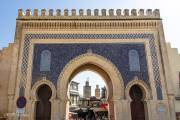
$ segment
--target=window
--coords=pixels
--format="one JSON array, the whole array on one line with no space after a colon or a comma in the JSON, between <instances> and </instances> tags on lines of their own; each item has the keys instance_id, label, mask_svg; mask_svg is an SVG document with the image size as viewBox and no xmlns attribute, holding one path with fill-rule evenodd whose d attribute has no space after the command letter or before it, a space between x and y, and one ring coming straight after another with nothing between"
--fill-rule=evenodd
<instances>
[{"instance_id":1,"label":"window","mask_svg":"<svg viewBox=\"0 0 180 120\"><path fill-rule=\"evenodd\" d=\"M77 85L74 85L74 90L77 90Z\"/></svg>"},{"instance_id":2,"label":"window","mask_svg":"<svg viewBox=\"0 0 180 120\"><path fill-rule=\"evenodd\" d=\"M50 71L51 59L51 52L49 50L45 50L41 52L41 56L40 65L40 71Z\"/></svg>"},{"instance_id":3,"label":"window","mask_svg":"<svg viewBox=\"0 0 180 120\"><path fill-rule=\"evenodd\" d=\"M129 56L129 67L130 71L140 71L139 57L139 55L137 51L135 50L130 50L128 54Z\"/></svg>"}]
</instances>

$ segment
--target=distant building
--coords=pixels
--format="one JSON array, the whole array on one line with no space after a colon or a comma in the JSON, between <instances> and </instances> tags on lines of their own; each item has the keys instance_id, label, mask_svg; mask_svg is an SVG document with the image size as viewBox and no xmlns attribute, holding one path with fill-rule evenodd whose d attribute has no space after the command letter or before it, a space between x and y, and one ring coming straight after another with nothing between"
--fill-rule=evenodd
<instances>
[{"instance_id":1,"label":"distant building","mask_svg":"<svg viewBox=\"0 0 180 120\"><path fill-rule=\"evenodd\" d=\"M70 93L70 107L74 107L78 106L79 97L79 93L78 88L79 83L72 81L70 84L69 95Z\"/></svg>"},{"instance_id":2,"label":"distant building","mask_svg":"<svg viewBox=\"0 0 180 120\"><path fill-rule=\"evenodd\" d=\"M96 98L100 98L100 90L99 85L96 85L95 94L95 96Z\"/></svg>"},{"instance_id":3,"label":"distant building","mask_svg":"<svg viewBox=\"0 0 180 120\"><path fill-rule=\"evenodd\" d=\"M106 98L107 96L107 91L105 86L101 88L101 98Z\"/></svg>"},{"instance_id":4,"label":"distant building","mask_svg":"<svg viewBox=\"0 0 180 120\"><path fill-rule=\"evenodd\" d=\"M89 77L86 82L84 87L83 88L83 95L84 93L83 97L86 98L90 98L91 96L91 86L89 86L89 79L88 81Z\"/></svg>"},{"instance_id":5,"label":"distant building","mask_svg":"<svg viewBox=\"0 0 180 120\"><path fill-rule=\"evenodd\" d=\"M79 99L79 103L80 107L84 108L87 107L92 107L99 106L99 105L101 101L101 100L95 97L96 96L92 96L89 98L81 98Z\"/></svg>"}]
</instances>

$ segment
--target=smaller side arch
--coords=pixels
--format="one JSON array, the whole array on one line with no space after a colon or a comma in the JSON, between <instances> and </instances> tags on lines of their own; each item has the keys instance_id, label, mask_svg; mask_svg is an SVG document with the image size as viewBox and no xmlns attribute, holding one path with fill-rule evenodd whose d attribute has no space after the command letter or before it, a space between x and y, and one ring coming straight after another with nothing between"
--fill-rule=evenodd
<instances>
[{"instance_id":1,"label":"smaller side arch","mask_svg":"<svg viewBox=\"0 0 180 120\"><path fill-rule=\"evenodd\" d=\"M126 99L130 100L131 102L131 98L129 94L130 90L133 85L138 85L141 89L144 95L143 98L144 96L144 100L147 100L152 99L151 91L149 87L143 80L140 80L136 79L138 80L133 80L128 83L125 90L125 95Z\"/></svg>"},{"instance_id":2,"label":"smaller side arch","mask_svg":"<svg viewBox=\"0 0 180 120\"><path fill-rule=\"evenodd\" d=\"M35 101L39 100L37 99L38 97L37 96L37 92L38 88L42 85L47 85L51 88L52 94L51 98L49 99L52 100L56 98L56 89L53 83L49 80L39 80L41 81L37 81L33 86L31 92L31 99Z\"/></svg>"}]
</instances>

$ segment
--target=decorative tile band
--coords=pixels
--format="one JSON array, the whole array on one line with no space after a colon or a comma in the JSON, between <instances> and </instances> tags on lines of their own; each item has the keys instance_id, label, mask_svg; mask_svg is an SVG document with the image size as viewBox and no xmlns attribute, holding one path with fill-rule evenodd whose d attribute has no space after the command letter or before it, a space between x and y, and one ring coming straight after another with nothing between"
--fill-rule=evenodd
<instances>
[{"instance_id":1,"label":"decorative tile band","mask_svg":"<svg viewBox=\"0 0 180 120\"><path fill-rule=\"evenodd\" d=\"M151 53L153 72L154 78L156 85L157 98L160 100L162 100L163 99L161 85L160 74L160 70L157 55L154 35L152 34L148 34L144 33L142 34L26 34L24 42L23 55L23 57L21 69L21 81L24 82L26 81L27 77L27 72L28 60L29 52L30 40L33 39L145 39L149 41L150 48L149 48Z\"/></svg>"}]
</instances>

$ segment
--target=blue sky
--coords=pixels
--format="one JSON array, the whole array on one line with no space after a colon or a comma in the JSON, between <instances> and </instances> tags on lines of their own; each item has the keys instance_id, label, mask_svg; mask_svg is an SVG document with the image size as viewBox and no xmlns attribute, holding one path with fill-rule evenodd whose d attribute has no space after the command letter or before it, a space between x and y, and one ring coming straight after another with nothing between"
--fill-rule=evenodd
<instances>
[{"instance_id":1,"label":"blue sky","mask_svg":"<svg viewBox=\"0 0 180 120\"><path fill-rule=\"evenodd\" d=\"M179 13L180 9L179 4L180 6L179 0L1 0L0 9L0 13L1 17L0 18L0 49L2 49L2 47L7 47L8 43L13 42L14 40L16 18L17 16L17 12L19 8L27 9L28 8L32 9L36 8L40 9L44 8L48 9L50 8L55 9L59 8L63 10L64 9L66 8L71 9L75 8L76 9L86 9L88 8L93 9L97 8L100 9L104 9L102 8L108 9L112 8L115 9L119 8L122 9L126 8L130 9L134 8L138 9L142 8L146 9L149 8L153 9L156 8L160 9L163 20L165 32L166 40L171 42L172 46L180 49L180 42L179 35L178 37L179 32L178 28L180 28L180 15Z\"/></svg>"}]
</instances>

